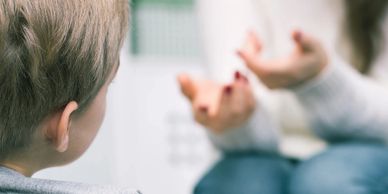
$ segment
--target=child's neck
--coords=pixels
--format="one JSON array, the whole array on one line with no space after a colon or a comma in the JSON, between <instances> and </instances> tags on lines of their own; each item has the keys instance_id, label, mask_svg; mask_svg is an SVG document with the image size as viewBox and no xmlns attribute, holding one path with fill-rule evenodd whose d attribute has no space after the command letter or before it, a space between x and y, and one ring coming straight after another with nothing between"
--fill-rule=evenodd
<instances>
[{"instance_id":1,"label":"child's neck","mask_svg":"<svg viewBox=\"0 0 388 194\"><path fill-rule=\"evenodd\" d=\"M27 177L31 177L36 171L33 170L25 167L24 165L19 164L6 161L7 162L1 162L0 165L4 167L8 168L17 172Z\"/></svg>"},{"instance_id":2,"label":"child's neck","mask_svg":"<svg viewBox=\"0 0 388 194\"><path fill-rule=\"evenodd\" d=\"M8 157L7 159L0 161L0 166L2 166L8 168L17 172L27 177L31 177L33 174L42 169L38 162L26 157L27 158L20 159L12 157Z\"/></svg>"}]
</instances>

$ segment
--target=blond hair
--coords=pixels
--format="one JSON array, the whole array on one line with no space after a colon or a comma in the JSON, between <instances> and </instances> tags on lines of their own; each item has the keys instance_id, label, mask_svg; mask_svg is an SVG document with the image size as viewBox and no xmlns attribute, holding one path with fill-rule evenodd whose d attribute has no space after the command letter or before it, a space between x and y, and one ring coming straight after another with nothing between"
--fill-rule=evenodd
<instances>
[{"instance_id":1,"label":"blond hair","mask_svg":"<svg viewBox=\"0 0 388 194\"><path fill-rule=\"evenodd\" d=\"M128 27L129 9L128 0L0 0L0 155L2 159L12 151L29 145L32 135L43 119L53 112L60 110L69 102L74 100L79 103L79 111L82 112L94 98L107 79L114 66L118 63L120 50Z\"/></svg>"}]
</instances>

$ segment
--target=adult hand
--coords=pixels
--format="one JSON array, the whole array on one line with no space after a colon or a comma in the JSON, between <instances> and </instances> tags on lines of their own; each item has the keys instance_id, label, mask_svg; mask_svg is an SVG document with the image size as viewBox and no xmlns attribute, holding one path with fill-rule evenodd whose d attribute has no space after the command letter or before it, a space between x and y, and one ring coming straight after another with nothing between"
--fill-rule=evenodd
<instances>
[{"instance_id":1,"label":"adult hand","mask_svg":"<svg viewBox=\"0 0 388 194\"><path fill-rule=\"evenodd\" d=\"M316 40L296 30L292 35L294 41L296 45L290 55L282 58L267 60L263 59L260 55L262 48L261 42L253 32L249 33L243 46L238 52L238 55L243 59L246 64L268 88L272 89L293 87L306 82L317 76L328 64L328 58L321 44Z\"/></svg>"},{"instance_id":2,"label":"adult hand","mask_svg":"<svg viewBox=\"0 0 388 194\"><path fill-rule=\"evenodd\" d=\"M178 78L183 94L189 99L192 105L192 110L196 121L213 132L219 134L223 133L229 129L240 127L248 120L255 109L256 105L255 98L247 78L237 71L235 74L235 79L233 83L224 85L210 80L193 80L190 76L183 74L179 75Z\"/></svg>"}]
</instances>

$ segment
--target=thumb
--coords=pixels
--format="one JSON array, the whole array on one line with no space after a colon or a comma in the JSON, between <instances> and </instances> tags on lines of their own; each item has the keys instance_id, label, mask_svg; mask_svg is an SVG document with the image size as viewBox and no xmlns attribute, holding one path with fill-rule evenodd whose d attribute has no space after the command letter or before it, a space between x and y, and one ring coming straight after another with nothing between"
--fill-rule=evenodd
<instances>
[{"instance_id":1,"label":"thumb","mask_svg":"<svg viewBox=\"0 0 388 194\"><path fill-rule=\"evenodd\" d=\"M185 74L182 74L178 75L177 79L180 85L182 93L190 100L192 100L194 97L196 93L196 87L194 82L190 77L189 75Z\"/></svg>"},{"instance_id":2,"label":"thumb","mask_svg":"<svg viewBox=\"0 0 388 194\"><path fill-rule=\"evenodd\" d=\"M247 36L246 40L241 49L237 50L237 55L244 61L246 66L256 74L259 75L262 73L261 61L260 56L262 49L262 43L253 31L250 31Z\"/></svg>"},{"instance_id":3,"label":"thumb","mask_svg":"<svg viewBox=\"0 0 388 194\"><path fill-rule=\"evenodd\" d=\"M317 48L318 44L318 43L316 40L300 31L296 30L297 31L294 31L292 35L295 42L299 48L302 52L308 52L313 51Z\"/></svg>"},{"instance_id":4,"label":"thumb","mask_svg":"<svg viewBox=\"0 0 388 194\"><path fill-rule=\"evenodd\" d=\"M260 77L267 72L268 69L265 67L272 67L266 63L266 61L261 60L260 57L251 54L245 51L237 51L237 53L242 60L244 61L246 66L253 72L258 76Z\"/></svg>"}]
</instances>

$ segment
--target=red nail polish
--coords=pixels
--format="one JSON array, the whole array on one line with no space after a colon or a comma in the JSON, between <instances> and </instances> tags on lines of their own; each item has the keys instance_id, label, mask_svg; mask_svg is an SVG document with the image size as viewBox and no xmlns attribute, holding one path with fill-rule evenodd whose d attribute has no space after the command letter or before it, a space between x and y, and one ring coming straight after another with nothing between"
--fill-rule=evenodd
<instances>
[{"instance_id":1,"label":"red nail polish","mask_svg":"<svg viewBox=\"0 0 388 194\"><path fill-rule=\"evenodd\" d=\"M299 42L300 41L302 40L302 33L299 31L297 31L294 36L295 40Z\"/></svg>"},{"instance_id":2,"label":"red nail polish","mask_svg":"<svg viewBox=\"0 0 388 194\"><path fill-rule=\"evenodd\" d=\"M236 71L235 74L235 79L237 80L241 78L241 73L238 71Z\"/></svg>"},{"instance_id":3,"label":"red nail polish","mask_svg":"<svg viewBox=\"0 0 388 194\"><path fill-rule=\"evenodd\" d=\"M204 113L208 112L208 107L206 106L201 106L200 105L199 110Z\"/></svg>"},{"instance_id":4,"label":"red nail polish","mask_svg":"<svg viewBox=\"0 0 388 194\"><path fill-rule=\"evenodd\" d=\"M227 86L224 88L224 92L229 95L231 94L233 89L232 86Z\"/></svg>"}]
</instances>

